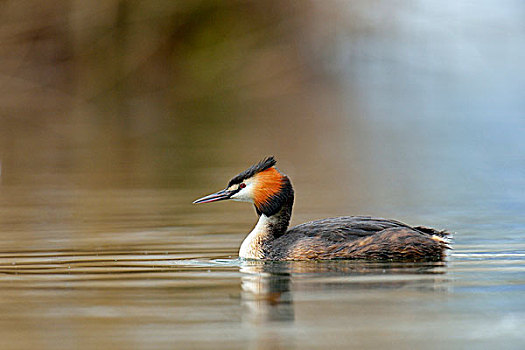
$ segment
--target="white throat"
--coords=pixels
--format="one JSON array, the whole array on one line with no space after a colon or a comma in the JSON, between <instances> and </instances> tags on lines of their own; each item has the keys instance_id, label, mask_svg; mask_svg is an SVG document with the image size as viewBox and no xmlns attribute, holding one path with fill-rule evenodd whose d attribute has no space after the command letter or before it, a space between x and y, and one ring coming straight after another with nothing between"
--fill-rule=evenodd
<instances>
[{"instance_id":1,"label":"white throat","mask_svg":"<svg viewBox=\"0 0 525 350\"><path fill-rule=\"evenodd\" d=\"M263 259L264 257L262 247L264 243L269 237L269 225L276 219L262 214L253 230L249 234L244 240L240 248L239 253L239 257L247 259Z\"/></svg>"}]
</instances>

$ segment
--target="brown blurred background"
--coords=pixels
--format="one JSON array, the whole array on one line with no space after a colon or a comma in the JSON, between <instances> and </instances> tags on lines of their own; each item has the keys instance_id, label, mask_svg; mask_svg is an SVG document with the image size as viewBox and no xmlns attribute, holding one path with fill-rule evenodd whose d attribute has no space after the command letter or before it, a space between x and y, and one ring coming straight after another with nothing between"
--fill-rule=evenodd
<instances>
[{"instance_id":1,"label":"brown blurred background","mask_svg":"<svg viewBox=\"0 0 525 350\"><path fill-rule=\"evenodd\" d=\"M8 247L78 247L80 233L111 232L186 226L208 220L239 221L234 230L242 232L253 219L252 208L228 205L195 209L189 204L193 198L223 186L231 176L266 155L275 154L282 170L292 176L297 192L296 221L329 215L368 214L398 217L456 229L511 212L513 219L523 208L524 143L523 138L525 37L523 4L518 1L435 4L425 2L329 1L16 1L2 1L0 35L0 216ZM225 208L239 215L223 217Z\"/></svg>"}]
</instances>

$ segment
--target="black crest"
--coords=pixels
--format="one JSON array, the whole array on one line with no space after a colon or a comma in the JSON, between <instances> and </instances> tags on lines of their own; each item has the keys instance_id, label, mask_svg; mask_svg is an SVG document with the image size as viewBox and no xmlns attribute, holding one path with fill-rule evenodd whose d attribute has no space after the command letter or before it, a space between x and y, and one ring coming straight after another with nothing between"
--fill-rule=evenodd
<instances>
[{"instance_id":1,"label":"black crest","mask_svg":"<svg viewBox=\"0 0 525 350\"><path fill-rule=\"evenodd\" d=\"M232 186L232 185L240 183L244 180L249 178L260 172L270 168L276 164L276 161L273 156L269 156L241 173L237 175L229 181L228 187Z\"/></svg>"}]
</instances>

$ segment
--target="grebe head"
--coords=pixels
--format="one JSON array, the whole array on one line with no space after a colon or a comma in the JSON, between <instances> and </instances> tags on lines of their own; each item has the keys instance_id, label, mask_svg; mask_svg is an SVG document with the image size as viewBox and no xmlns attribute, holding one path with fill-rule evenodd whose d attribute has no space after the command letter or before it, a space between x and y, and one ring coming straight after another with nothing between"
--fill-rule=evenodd
<instances>
[{"instance_id":1,"label":"grebe head","mask_svg":"<svg viewBox=\"0 0 525 350\"><path fill-rule=\"evenodd\" d=\"M293 201L293 190L290 182L287 176L281 173L274 167L276 160L271 156L254 165L232 178L225 189L196 200L192 203L209 203L229 199L237 201L249 202L254 204L259 215L264 214L270 216L278 212L287 200Z\"/></svg>"}]
</instances>

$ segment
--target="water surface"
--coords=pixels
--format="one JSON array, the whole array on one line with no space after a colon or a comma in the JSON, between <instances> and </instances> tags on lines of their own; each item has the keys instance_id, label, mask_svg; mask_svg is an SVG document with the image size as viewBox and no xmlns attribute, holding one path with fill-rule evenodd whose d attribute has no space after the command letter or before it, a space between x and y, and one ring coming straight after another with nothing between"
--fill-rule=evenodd
<instances>
[{"instance_id":1,"label":"water surface","mask_svg":"<svg viewBox=\"0 0 525 350\"><path fill-rule=\"evenodd\" d=\"M337 348L520 349L525 342L525 126L524 81L525 37L522 2L488 1L442 5L418 1L391 3L351 2L264 2L260 4L178 1L168 5L117 1L69 6L51 0L35 8L8 0L1 29L0 80L0 349L124 349L157 348L270 349ZM354 261L270 263L239 262L238 247L257 220L252 206L240 203L190 204L194 199L225 187L230 178L264 156L275 154L280 169L291 177L297 195L292 224L337 215L373 215L454 232L453 249L443 263L370 263Z\"/></svg>"}]
</instances>

